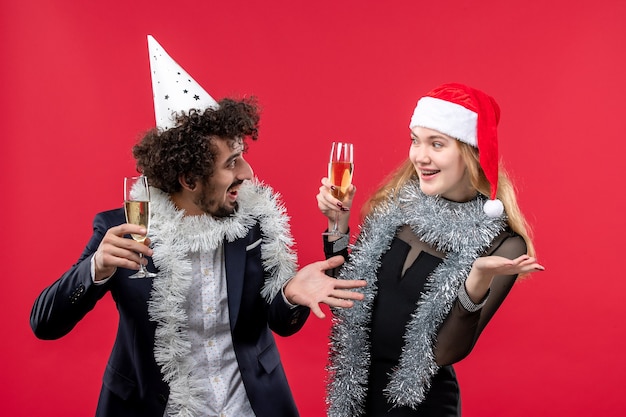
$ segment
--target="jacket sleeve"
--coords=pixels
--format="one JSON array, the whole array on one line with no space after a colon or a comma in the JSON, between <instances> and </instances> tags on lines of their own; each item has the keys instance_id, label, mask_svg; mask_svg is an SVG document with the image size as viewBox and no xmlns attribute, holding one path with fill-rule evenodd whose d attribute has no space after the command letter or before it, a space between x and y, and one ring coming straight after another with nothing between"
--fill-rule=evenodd
<instances>
[{"instance_id":1,"label":"jacket sleeve","mask_svg":"<svg viewBox=\"0 0 626 417\"><path fill-rule=\"evenodd\" d=\"M263 261L264 255L263 251L266 247L262 240L267 238L262 234L261 224L257 223L244 239L238 240L225 246L225 254L227 261L227 269L231 266L231 281L237 275L235 270L242 265L236 265L237 259L241 259L241 250L245 245L245 273L243 295L237 308L232 306L231 314L238 308L237 318L233 319L239 331L245 330L250 337L250 329L264 329L268 327L275 333L281 336L289 336L300 330L306 321L310 312L308 307L302 306L294 306L287 303L282 293L281 289L293 276L297 268L294 257L286 256L270 257L268 262L269 268ZM263 294L266 286L271 286L274 294L270 299ZM270 250L271 255L278 245L282 254L288 253L285 246L275 244ZM235 293L229 287L229 299L236 299Z\"/></svg>"},{"instance_id":2,"label":"jacket sleeve","mask_svg":"<svg viewBox=\"0 0 626 417\"><path fill-rule=\"evenodd\" d=\"M484 305L472 313L463 307L458 299L454 303L451 311L439 330L435 347L435 361L441 366L455 363L466 357L470 353L483 330L501 305L515 283L517 275L494 276ZM486 254L501 256L514 259L526 253L526 245L522 237L505 231L506 235L503 239L495 239L498 243Z\"/></svg>"},{"instance_id":3,"label":"jacket sleeve","mask_svg":"<svg viewBox=\"0 0 626 417\"><path fill-rule=\"evenodd\" d=\"M110 284L96 285L92 282L91 271L91 257L95 252L109 227L106 220L108 214L102 213L96 216L93 223L93 234L78 261L56 281L42 291L35 301L31 311L30 320L31 327L36 337L47 340L60 338L70 332L75 326L96 304L108 290Z\"/></svg>"},{"instance_id":4,"label":"jacket sleeve","mask_svg":"<svg viewBox=\"0 0 626 417\"><path fill-rule=\"evenodd\" d=\"M292 335L299 331L304 325L310 313L310 309L305 306L289 306L283 298L282 294L277 294L270 304L269 317L270 328L277 334L284 337Z\"/></svg>"}]
</instances>

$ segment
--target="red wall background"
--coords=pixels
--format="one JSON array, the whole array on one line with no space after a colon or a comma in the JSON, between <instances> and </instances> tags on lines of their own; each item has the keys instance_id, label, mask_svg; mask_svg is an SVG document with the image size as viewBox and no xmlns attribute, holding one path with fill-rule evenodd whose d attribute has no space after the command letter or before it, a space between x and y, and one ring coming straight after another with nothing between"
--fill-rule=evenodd
<instances>
[{"instance_id":1,"label":"red wall background","mask_svg":"<svg viewBox=\"0 0 626 417\"><path fill-rule=\"evenodd\" d=\"M534 227L539 258L548 270L518 284L485 332L471 356L458 365L465 416L626 416L623 375L626 370L624 328L626 282L624 278L624 131L626 3L618 0L576 1L422 0L296 2L284 0L248 1L136 1L4 0L0 1L0 189L3 193L0 209L0 262L4 268L0 305L3 314L0 350L0 402L5 416L92 416L117 323L115 307L109 296L64 339L41 342L33 337L28 324L31 304L40 291L74 263L90 235L93 214L122 204L122 176L135 172L130 149L141 133L154 125L146 36L150 34L215 97L256 94L263 107L261 139L252 145L248 156L258 176L282 193L290 214L301 265L321 259L320 233L325 225L314 200L325 166L330 141L341 138L356 143L357 205L408 152L408 121L418 96L443 82L460 81L481 88L495 96L503 110L500 131L502 157L518 185L521 205ZM278 341L302 417L323 416L324 374L329 320L311 318L299 335Z\"/></svg>"}]
</instances>

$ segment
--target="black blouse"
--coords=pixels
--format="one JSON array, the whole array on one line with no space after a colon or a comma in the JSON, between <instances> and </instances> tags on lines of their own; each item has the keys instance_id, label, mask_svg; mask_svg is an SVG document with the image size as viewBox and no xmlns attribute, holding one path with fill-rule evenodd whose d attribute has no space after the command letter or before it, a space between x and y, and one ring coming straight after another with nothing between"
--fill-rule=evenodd
<instances>
[{"instance_id":1,"label":"black blouse","mask_svg":"<svg viewBox=\"0 0 626 417\"><path fill-rule=\"evenodd\" d=\"M406 225L399 229L388 251L383 254L377 276L378 291L374 302L369 338L371 358L365 416L370 417L458 417L461 412L459 387L452 365L467 356L484 328L513 286L516 276L499 276L493 279L485 305L476 312L468 312L457 300L448 316L438 331L435 353L436 362L442 367L431 381L432 385L425 399L416 410L408 407L391 407L383 393L393 369L398 364L404 341L405 328L415 310L427 278L442 261L445 255L421 241ZM507 230L495 239L486 255L497 255L513 259L526 252L526 245L519 235ZM335 254L331 249L332 245L325 241L326 257L338 254L348 257L347 249Z\"/></svg>"}]
</instances>

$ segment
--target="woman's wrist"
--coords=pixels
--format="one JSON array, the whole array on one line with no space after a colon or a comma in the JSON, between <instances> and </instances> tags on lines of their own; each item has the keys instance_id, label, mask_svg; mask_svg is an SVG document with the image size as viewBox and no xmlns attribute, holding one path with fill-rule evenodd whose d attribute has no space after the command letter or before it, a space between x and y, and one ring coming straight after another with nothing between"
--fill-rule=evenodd
<instances>
[{"instance_id":1,"label":"woman's wrist","mask_svg":"<svg viewBox=\"0 0 626 417\"><path fill-rule=\"evenodd\" d=\"M457 294L458 299L463 308L469 312L475 312L479 310L483 307L487 300L489 295L489 288L487 292L480 301L476 302L472 299L470 297L468 293L465 285L461 285Z\"/></svg>"},{"instance_id":2,"label":"woman's wrist","mask_svg":"<svg viewBox=\"0 0 626 417\"><path fill-rule=\"evenodd\" d=\"M470 300L476 304L480 303L484 299L488 292L493 276L483 274L479 271L472 267L467 279L466 279L464 288L466 293Z\"/></svg>"}]
</instances>

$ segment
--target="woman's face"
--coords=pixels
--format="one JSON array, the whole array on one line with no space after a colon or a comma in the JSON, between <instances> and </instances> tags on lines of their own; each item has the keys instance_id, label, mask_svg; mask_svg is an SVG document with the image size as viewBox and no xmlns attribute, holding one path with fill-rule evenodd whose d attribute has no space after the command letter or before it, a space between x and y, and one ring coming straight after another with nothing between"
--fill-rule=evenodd
<instances>
[{"instance_id":1,"label":"woman's face","mask_svg":"<svg viewBox=\"0 0 626 417\"><path fill-rule=\"evenodd\" d=\"M475 197L477 191L472 187L466 165L459 148L457 140L434 130L420 127L414 127L411 132L412 143L409 153L409 157L413 164L419 177L420 187L423 193L427 195L438 195L448 200L460 202L467 201Z\"/></svg>"}]
</instances>

